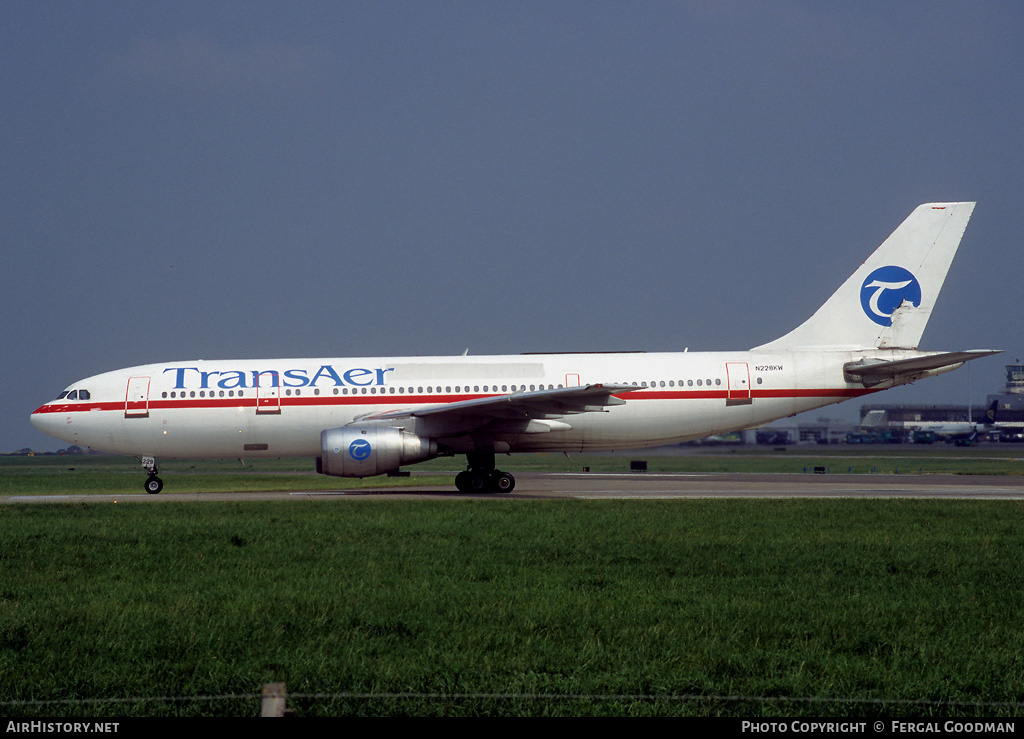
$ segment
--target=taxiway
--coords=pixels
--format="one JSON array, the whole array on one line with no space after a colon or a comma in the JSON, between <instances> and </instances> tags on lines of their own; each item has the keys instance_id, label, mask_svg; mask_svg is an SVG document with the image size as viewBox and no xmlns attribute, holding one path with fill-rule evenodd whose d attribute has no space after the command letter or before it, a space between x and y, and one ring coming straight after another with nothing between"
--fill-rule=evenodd
<instances>
[{"instance_id":1,"label":"taxiway","mask_svg":"<svg viewBox=\"0 0 1024 739\"><path fill-rule=\"evenodd\" d=\"M454 490L447 475L425 474L415 477L416 485L386 488L263 492L201 493L173 493L173 482L160 494L7 496L0 503L135 502L157 503L268 500L316 500L323 501L366 500L427 500L450 499L499 500L587 499L597 500L630 499L758 498L774 499L841 498L890 498L1024 500L1024 477L944 475L826 475L804 474L678 474L644 473L632 474L574 473L568 474L516 472L517 486L513 493L505 495L464 494Z\"/></svg>"}]
</instances>

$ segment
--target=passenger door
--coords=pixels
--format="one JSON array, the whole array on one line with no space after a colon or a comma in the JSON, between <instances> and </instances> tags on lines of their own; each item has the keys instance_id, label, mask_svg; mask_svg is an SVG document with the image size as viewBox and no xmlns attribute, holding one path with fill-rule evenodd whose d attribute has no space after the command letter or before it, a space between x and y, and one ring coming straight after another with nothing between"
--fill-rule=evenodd
<instances>
[{"instance_id":1,"label":"passenger door","mask_svg":"<svg viewBox=\"0 0 1024 739\"><path fill-rule=\"evenodd\" d=\"M125 418L137 418L148 417L149 413L148 400L149 402L149 391L151 378L147 377L131 377L128 381L126 393Z\"/></svg>"}]
</instances>

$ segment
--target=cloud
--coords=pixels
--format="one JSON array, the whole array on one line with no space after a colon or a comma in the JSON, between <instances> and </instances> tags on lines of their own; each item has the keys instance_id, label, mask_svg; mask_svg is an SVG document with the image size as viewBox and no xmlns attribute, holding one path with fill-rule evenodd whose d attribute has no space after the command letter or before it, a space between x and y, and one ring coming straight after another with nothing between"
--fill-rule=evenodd
<instances>
[{"instance_id":1,"label":"cloud","mask_svg":"<svg viewBox=\"0 0 1024 739\"><path fill-rule=\"evenodd\" d=\"M324 52L315 46L263 42L230 46L201 34L189 33L170 39L138 38L131 42L128 49L116 58L116 67L121 73L140 80L155 82L178 88L220 92L263 90L309 89L313 84L323 63Z\"/></svg>"}]
</instances>

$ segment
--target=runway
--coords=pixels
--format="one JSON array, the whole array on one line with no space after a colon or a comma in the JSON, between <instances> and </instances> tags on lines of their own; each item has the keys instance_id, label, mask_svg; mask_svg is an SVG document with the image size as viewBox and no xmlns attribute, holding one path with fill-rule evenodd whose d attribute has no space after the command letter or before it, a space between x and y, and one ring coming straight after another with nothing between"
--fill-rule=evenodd
<instances>
[{"instance_id":1,"label":"runway","mask_svg":"<svg viewBox=\"0 0 1024 739\"><path fill-rule=\"evenodd\" d=\"M558 499L609 500L666 500L670 499L747 498L756 499L871 498L1009 500L1024 500L1024 476L936 475L850 475L772 474L552 473L518 472L516 489L510 494L466 494L455 491L449 474L428 473L414 476L412 486L367 489L213 493L173 493L173 477L162 494L8 496L0 499L0 503L144 502L148 503L289 500L293 501L424 500L466 499L471 500L535 500Z\"/></svg>"}]
</instances>

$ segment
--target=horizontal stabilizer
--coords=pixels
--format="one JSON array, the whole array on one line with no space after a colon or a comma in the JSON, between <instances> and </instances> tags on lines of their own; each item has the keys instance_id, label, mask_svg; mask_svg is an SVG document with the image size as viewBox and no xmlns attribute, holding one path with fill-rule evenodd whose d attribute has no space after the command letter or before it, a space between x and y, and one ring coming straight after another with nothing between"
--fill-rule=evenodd
<instances>
[{"instance_id":1,"label":"horizontal stabilizer","mask_svg":"<svg viewBox=\"0 0 1024 739\"><path fill-rule=\"evenodd\" d=\"M899 379L901 383L908 381L908 377L915 375L926 376L954 370L967 361L999 353L1003 350L975 350L970 351L938 353L906 359L894 360L867 358L844 364L844 372L847 382L860 383L868 388Z\"/></svg>"}]
</instances>

